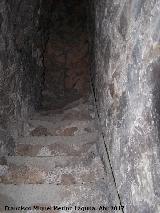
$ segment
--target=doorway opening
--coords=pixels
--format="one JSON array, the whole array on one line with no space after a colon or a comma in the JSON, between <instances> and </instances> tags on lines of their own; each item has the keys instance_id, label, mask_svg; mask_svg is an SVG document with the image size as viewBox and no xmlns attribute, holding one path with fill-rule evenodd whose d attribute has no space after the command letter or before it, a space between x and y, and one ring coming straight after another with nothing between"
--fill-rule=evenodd
<instances>
[{"instance_id":1,"label":"doorway opening","mask_svg":"<svg viewBox=\"0 0 160 213\"><path fill-rule=\"evenodd\" d=\"M87 98L89 91L89 46L87 26L87 1L83 0L79 1L72 0L68 1L62 0L56 0L52 5L52 11L50 16L48 32L48 37L46 43L44 57L44 65L45 69L44 78L44 83L42 93L42 108L49 109L60 108L69 103L82 98Z\"/></svg>"}]
</instances>

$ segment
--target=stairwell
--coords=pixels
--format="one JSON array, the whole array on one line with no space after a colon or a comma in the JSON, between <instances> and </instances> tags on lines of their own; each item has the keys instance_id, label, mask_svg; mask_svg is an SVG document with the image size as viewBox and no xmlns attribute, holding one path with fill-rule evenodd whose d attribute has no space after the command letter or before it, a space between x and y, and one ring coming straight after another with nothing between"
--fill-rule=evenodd
<instances>
[{"instance_id":1,"label":"stairwell","mask_svg":"<svg viewBox=\"0 0 160 213\"><path fill-rule=\"evenodd\" d=\"M97 0L0 0L0 7L0 213L10 212L31 213L35 212L64 213L100 212L139 213L160 213L160 89L160 0L123 0L119 1Z\"/></svg>"},{"instance_id":2,"label":"stairwell","mask_svg":"<svg viewBox=\"0 0 160 213\"><path fill-rule=\"evenodd\" d=\"M22 130L15 124L15 129L11 127L8 129L13 132L18 130L18 134L14 137L15 143L14 152L3 155L0 159L0 212L45 212L55 213L66 212L75 213L80 212L113 212L115 208L120 208L114 184L110 179L111 175L109 168L105 168L100 155L98 145L99 137L93 100L89 87L89 44L87 28L87 10L86 2L72 1L68 2L61 0L54 3L50 0L46 5L44 0L40 5L39 27L37 29L43 42L33 40L33 44L41 48L31 57L40 59L40 55L38 51L42 52L43 61L37 63L40 67L35 70L31 67L23 77L23 81L27 80L28 84L23 83L24 94L27 90L32 91L33 97L28 101L26 96L26 101L29 109L33 104L33 109L28 113L23 109L21 113L22 121ZM35 4L32 8L34 12ZM26 66L25 59L23 64ZM26 19L28 22L28 15ZM37 12L38 17L38 7Z\"/></svg>"},{"instance_id":3,"label":"stairwell","mask_svg":"<svg viewBox=\"0 0 160 213\"><path fill-rule=\"evenodd\" d=\"M93 110L93 106L82 98L67 105L60 110L42 110L32 115L29 121L29 131L27 135L23 137L19 137L16 143L15 155L6 157L3 163L3 174L1 168L0 181L0 190L3 194L0 193L0 212L6 212L4 209L15 213L18 207L20 212L46 212L54 213L63 212L69 212L73 213L80 212L113 212L112 205L116 205L115 201L108 188L105 170L97 149L98 133L95 120L95 114Z\"/></svg>"}]
</instances>

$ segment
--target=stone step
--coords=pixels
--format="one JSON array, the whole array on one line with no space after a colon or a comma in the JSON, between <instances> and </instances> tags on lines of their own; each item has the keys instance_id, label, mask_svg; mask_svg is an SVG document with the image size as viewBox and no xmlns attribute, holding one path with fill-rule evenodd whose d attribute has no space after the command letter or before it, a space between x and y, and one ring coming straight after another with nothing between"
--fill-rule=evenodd
<instances>
[{"instance_id":1,"label":"stone step","mask_svg":"<svg viewBox=\"0 0 160 213\"><path fill-rule=\"evenodd\" d=\"M75 144L80 145L89 143L93 142L97 142L98 138L98 136L97 132L93 132L95 133L90 133L82 135L72 136L31 136L21 137L17 139L16 143L19 144L24 144L41 145L49 145L57 143L60 144L69 144L73 145Z\"/></svg>"},{"instance_id":2,"label":"stone step","mask_svg":"<svg viewBox=\"0 0 160 213\"><path fill-rule=\"evenodd\" d=\"M24 183L29 184L37 184L48 183L58 185L67 185L81 183L81 184L89 182L95 182L101 179L104 180L105 176L103 165L99 157L94 154L95 153L91 153L86 157L68 157L64 156L56 157L19 157L21 156L7 157L6 160L6 165L1 165L0 180L1 183L10 184L20 184Z\"/></svg>"},{"instance_id":3,"label":"stone step","mask_svg":"<svg viewBox=\"0 0 160 213\"><path fill-rule=\"evenodd\" d=\"M56 213L64 212L75 213L80 212L78 213L90 212L88 213L99 212L105 212L107 211L99 211L99 206L109 206L113 205L114 201L109 201L108 199L110 196L107 187L104 182L98 182L95 184L91 184L64 186L63 185L59 186L46 184L38 185L33 184L27 185L22 184L22 185L16 185L8 184L10 185L0 184L0 209L1 213L5 212L5 206L14 207L29 207L25 210L15 211L13 212L24 212L28 213L37 212L42 212L34 209L33 210L33 206L46 207L52 206L52 210L44 211L43 212ZM83 209L79 210L75 209L75 205L77 207L89 207L93 210L88 210ZM109 209L108 212L114 212ZM97 208L94 211L93 208ZM67 207L70 208L70 209L65 208ZM61 208L64 207L64 209Z\"/></svg>"},{"instance_id":4,"label":"stone step","mask_svg":"<svg viewBox=\"0 0 160 213\"><path fill-rule=\"evenodd\" d=\"M44 111L54 111L58 109L58 110L60 109L64 111L69 109L70 110L74 110L74 109L78 110L76 109L83 111L83 110L87 110L92 106L93 109L93 106L88 101L84 99L73 100L69 102L67 101L69 100L65 101L64 102L64 98L60 100L59 99L59 104L56 100L56 104L55 101L55 97L54 99L49 96L47 97L50 97L47 102L46 98L43 103L44 104L43 106L43 110L42 108L40 112ZM50 106L49 109L50 110L46 110L48 109L44 107L45 105L45 103ZM52 102L50 102L51 100L52 98ZM52 104L50 103L54 103L54 104ZM68 99L67 96L66 98Z\"/></svg>"},{"instance_id":5,"label":"stone step","mask_svg":"<svg viewBox=\"0 0 160 213\"><path fill-rule=\"evenodd\" d=\"M97 152L96 143L94 142L89 142L91 143L81 144L69 144L61 143L45 144L44 142L44 145L40 144L28 144L20 143L16 144L15 151L15 155L22 156L31 156L29 157L40 156L42 157L47 156L80 156L78 157L82 156L87 155L92 152L96 153Z\"/></svg>"},{"instance_id":6,"label":"stone step","mask_svg":"<svg viewBox=\"0 0 160 213\"><path fill-rule=\"evenodd\" d=\"M22 137L17 140L15 152L16 152L16 155L27 156L55 156L59 155L64 156L64 155L71 156L79 156L84 155L91 152L96 152L96 144L98 139L98 135L96 133L92 133L92 134L83 135L79 136L44 136L36 137L38 136L30 137L31 136L26 137Z\"/></svg>"},{"instance_id":7,"label":"stone step","mask_svg":"<svg viewBox=\"0 0 160 213\"><path fill-rule=\"evenodd\" d=\"M29 122L30 124L35 126L36 125L40 125L51 126L55 128L57 127L61 127L64 126L62 127L73 125L71 124L80 126L87 125L93 125L94 123L94 121L92 120L85 120L83 121L75 119L76 120L68 120L68 119L57 122L53 119L54 120L46 121L42 119L44 118L39 119L40 118L35 119L30 119Z\"/></svg>"},{"instance_id":8,"label":"stone step","mask_svg":"<svg viewBox=\"0 0 160 213\"><path fill-rule=\"evenodd\" d=\"M60 122L49 121L35 120L30 120L28 124L32 127L30 131L30 135L33 136L59 136L70 136L86 134L96 131L94 121L77 121L67 120Z\"/></svg>"},{"instance_id":9,"label":"stone step","mask_svg":"<svg viewBox=\"0 0 160 213\"><path fill-rule=\"evenodd\" d=\"M90 116L89 112L87 110L83 110L73 109L74 110L69 110L61 111L63 110L51 111L44 111L36 113L33 114L31 120L37 120L55 122L59 122L68 120L68 121L70 120L75 121L73 120L82 121L87 121L92 119L92 112Z\"/></svg>"}]
</instances>

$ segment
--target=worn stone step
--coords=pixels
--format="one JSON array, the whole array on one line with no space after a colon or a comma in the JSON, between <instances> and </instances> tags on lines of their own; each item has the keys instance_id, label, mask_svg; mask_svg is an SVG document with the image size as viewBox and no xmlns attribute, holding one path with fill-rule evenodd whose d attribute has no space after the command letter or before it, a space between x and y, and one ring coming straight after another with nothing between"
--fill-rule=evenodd
<instances>
[{"instance_id":1,"label":"worn stone step","mask_svg":"<svg viewBox=\"0 0 160 213\"><path fill-rule=\"evenodd\" d=\"M15 211L16 212L25 212L30 213L34 212L33 206L46 207L52 206L52 210L45 212L55 213L66 212L73 213L77 213L77 212L81 213L87 212L91 213L96 212L105 212L107 211L99 211L99 206L110 206L116 203L114 200L109 202L109 192L107 187L104 182L98 182L95 184L91 184L64 186L63 185L59 186L46 184L38 185L33 184L27 185L22 184L22 185L16 185L8 184L10 185L0 184L0 211L5 213L5 206L16 207L28 207L28 212L27 210ZM79 210L75 210L75 206L86 207L90 207L97 208L94 210L90 210L86 211L83 209ZM58 209L57 210L56 206L60 207L64 207L64 209ZM70 207L70 211L67 211L66 207ZM113 212L110 209L106 212ZM43 212L37 210L36 212ZM56 209L54 209L54 205L55 207Z\"/></svg>"},{"instance_id":2,"label":"worn stone step","mask_svg":"<svg viewBox=\"0 0 160 213\"><path fill-rule=\"evenodd\" d=\"M37 120L53 122L59 122L68 120L69 121L85 121L92 120L95 116L94 112L93 111L89 112L87 108L82 109L76 108L72 109L61 110L63 109L56 110L44 111L37 112L32 115L31 120Z\"/></svg>"},{"instance_id":3,"label":"worn stone step","mask_svg":"<svg viewBox=\"0 0 160 213\"><path fill-rule=\"evenodd\" d=\"M37 120L53 122L59 122L68 120L68 121L70 120L75 121L73 120L80 121L87 121L92 119L92 113L89 114L87 110L81 110L75 109L71 110L67 110L63 111L57 110L56 113L51 111L44 111L33 114L31 120Z\"/></svg>"},{"instance_id":4,"label":"worn stone step","mask_svg":"<svg viewBox=\"0 0 160 213\"><path fill-rule=\"evenodd\" d=\"M30 136L18 138L16 142L16 146L15 153L16 155L27 156L51 156L62 155L75 156L75 155L79 156L84 155L91 152L96 151L96 145L98 138L98 137L97 133L83 134L85 135L77 136Z\"/></svg>"},{"instance_id":5,"label":"worn stone step","mask_svg":"<svg viewBox=\"0 0 160 213\"><path fill-rule=\"evenodd\" d=\"M59 184L65 185L66 184L71 184L91 182L95 182L101 179L105 179L105 175L103 165L99 157L94 154L95 153L91 153L86 157L46 157L7 157L6 161L6 165L1 166L1 169L3 169L3 173L0 172L0 182L8 184L12 183L15 184L27 183L34 184L46 183Z\"/></svg>"},{"instance_id":6,"label":"worn stone step","mask_svg":"<svg viewBox=\"0 0 160 213\"><path fill-rule=\"evenodd\" d=\"M73 102L64 101L64 97L59 103L57 101L57 105L54 105L54 107L52 103L52 107L47 108L43 107L39 112L40 113L45 111L46 112L52 113L52 112L56 113L56 112L61 110L63 114L66 110L75 110L75 109L80 111L87 110L91 108L91 104L87 101L89 100L80 99L72 101ZM48 106L48 103L51 107L51 103L50 104L51 99L49 97L49 103L47 100L47 102L45 101ZM55 103L55 99L51 102L53 103ZM55 107L58 106L60 107ZM93 109L93 106L92 107Z\"/></svg>"},{"instance_id":7,"label":"worn stone step","mask_svg":"<svg viewBox=\"0 0 160 213\"><path fill-rule=\"evenodd\" d=\"M98 133L96 132L92 132L94 133L89 133L85 135L67 136L33 136L19 137L16 142L16 143L33 144L47 144L47 145L55 143L76 144L84 144L99 140L98 139Z\"/></svg>"},{"instance_id":8,"label":"worn stone step","mask_svg":"<svg viewBox=\"0 0 160 213\"><path fill-rule=\"evenodd\" d=\"M70 136L86 134L93 132L97 131L96 130L94 121L77 121L67 120L60 122L49 121L35 120L30 120L28 124L32 127L30 131L30 135L33 136L52 136L56 135L63 136Z\"/></svg>"},{"instance_id":9,"label":"worn stone step","mask_svg":"<svg viewBox=\"0 0 160 213\"><path fill-rule=\"evenodd\" d=\"M19 137L16 142L18 144L26 144L43 145L48 145L56 143L63 144L79 144L77 145L84 144L93 142L97 142L98 138L98 136L97 132L93 132L95 133L90 133L82 135L70 136L33 136Z\"/></svg>"},{"instance_id":10,"label":"worn stone step","mask_svg":"<svg viewBox=\"0 0 160 213\"><path fill-rule=\"evenodd\" d=\"M32 156L30 157L38 156L42 156L40 157L47 156L82 156L87 155L92 152L96 153L97 151L96 143L94 142L89 142L91 143L77 144L58 143L49 144L45 144L44 142L44 145L39 143L33 144L29 143L31 144L20 143L16 144L15 151L15 155L22 156Z\"/></svg>"},{"instance_id":11,"label":"worn stone step","mask_svg":"<svg viewBox=\"0 0 160 213\"><path fill-rule=\"evenodd\" d=\"M76 117L73 121L72 119L61 120L58 122L53 119L52 118L53 117L49 117L51 118L48 122L47 120L43 120L43 117L38 118L40 117L36 118L38 119L31 119L30 118L29 123L34 126L37 125L51 126L55 128L64 127L73 125L76 126L76 125L79 126L86 126L90 125L93 126L95 121L93 120L88 119L84 120L78 120Z\"/></svg>"}]
</instances>

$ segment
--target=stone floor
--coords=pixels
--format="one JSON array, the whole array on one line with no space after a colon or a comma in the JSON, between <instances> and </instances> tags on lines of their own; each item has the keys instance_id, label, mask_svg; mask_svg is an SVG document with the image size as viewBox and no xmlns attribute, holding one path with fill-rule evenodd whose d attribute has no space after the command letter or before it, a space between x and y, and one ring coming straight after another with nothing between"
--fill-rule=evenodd
<instances>
[{"instance_id":1,"label":"stone floor","mask_svg":"<svg viewBox=\"0 0 160 213\"><path fill-rule=\"evenodd\" d=\"M53 213L68 212L72 213L91 212L112 212L109 207L108 210L99 210L99 206L110 206L113 201L108 188L106 172L97 150L98 132L95 123L95 116L91 105L82 99L80 99L58 110L42 110L34 114L29 121L29 130L26 136L18 139L16 145L15 155L5 157L1 163L0 168L0 213L4 212L5 206L14 207L32 207L27 209L8 211L6 212L48 212ZM45 209L53 205L52 209ZM34 206L38 206L36 210L33 209Z\"/></svg>"}]
</instances>

